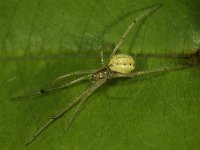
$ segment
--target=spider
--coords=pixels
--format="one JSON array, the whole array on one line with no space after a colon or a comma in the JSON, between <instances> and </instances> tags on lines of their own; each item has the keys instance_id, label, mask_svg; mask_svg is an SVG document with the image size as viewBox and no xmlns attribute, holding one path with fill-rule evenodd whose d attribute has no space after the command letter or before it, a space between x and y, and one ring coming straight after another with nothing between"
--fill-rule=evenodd
<instances>
[{"instance_id":1,"label":"spider","mask_svg":"<svg viewBox=\"0 0 200 150\"><path fill-rule=\"evenodd\" d=\"M47 89L42 89L35 94L37 95L41 95L54 91L54 90L63 89L67 87L87 79L92 82L91 83L90 87L77 97L69 104L62 110L56 114L33 134L32 136L26 144L27 145L31 144L42 132L58 119L66 113L71 109L76 106L75 110L72 115L69 119L68 123L65 129L65 131L67 131L75 119L81 107L86 101L86 99L109 80L114 78L133 77L155 73L163 72L173 70L177 70L184 69L190 66L186 65L173 67L167 67L157 68L153 70L145 71L134 71L135 67L135 62L133 58L129 55L125 54L116 54L119 48L122 44L124 40L127 36L130 31L135 25L137 23L150 14L154 12L159 9L162 5L155 5L149 7L145 9L145 12L141 14L133 20L132 21L124 33L121 37L112 51L110 55L108 64L104 66L104 62L103 51L100 52L101 56L101 60L102 68L94 70L73 72L59 77L54 80L53 82L55 82L61 79L67 78L71 76L82 75L84 75L76 79L66 83L61 86L56 87ZM16 98L23 97L25 96L14 97L14 99Z\"/></svg>"}]
</instances>

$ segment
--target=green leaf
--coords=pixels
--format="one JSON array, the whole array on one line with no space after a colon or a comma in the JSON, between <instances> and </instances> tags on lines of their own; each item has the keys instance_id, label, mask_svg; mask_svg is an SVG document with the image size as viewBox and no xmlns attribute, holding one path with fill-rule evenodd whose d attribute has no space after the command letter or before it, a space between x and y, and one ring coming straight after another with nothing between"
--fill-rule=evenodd
<instances>
[{"instance_id":1,"label":"green leaf","mask_svg":"<svg viewBox=\"0 0 200 150\"><path fill-rule=\"evenodd\" d=\"M130 33L120 49L120 53L127 53L133 55L137 53L148 54L190 54L196 52L200 42L200 19L200 4L199 0L169 0L163 1L159 0L145 1L127 0L123 1L117 0L106 1L90 0L61 1L51 0L20 0L0 0L0 78L1 91L0 100L0 145L1 149L72 149L129 149L146 150L153 149L172 150L183 149L198 150L200 146L200 97L199 93L200 87L199 68L195 67L180 71L165 73L153 76L138 77L134 79L119 79L111 81L97 91L90 97L68 132L64 133L66 123L72 112L68 113L52 125L30 145L26 148L25 144L35 131L45 123L52 115L61 110L89 86L89 82L80 83L61 92L38 98L27 98L16 101L10 101L11 97L36 91L44 85L58 76L67 73L79 70L87 70L100 68L99 50L102 45L102 41L115 44L127 28L133 18L140 14L144 8L156 4L162 4L161 8L138 24L136 28ZM180 65L180 61L168 58L136 58L136 70L149 70L159 67ZM107 59L111 51L107 48L104 53Z\"/></svg>"}]
</instances>

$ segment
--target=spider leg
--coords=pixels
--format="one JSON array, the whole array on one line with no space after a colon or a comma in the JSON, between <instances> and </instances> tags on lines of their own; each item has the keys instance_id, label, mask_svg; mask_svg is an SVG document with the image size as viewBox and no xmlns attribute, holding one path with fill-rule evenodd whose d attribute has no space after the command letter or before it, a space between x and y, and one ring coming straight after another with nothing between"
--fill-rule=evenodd
<instances>
[{"instance_id":1,"label":"spider leg","mask_svg":"<svg viewBox=\"0 0 200 150\"><path fill-rule=\"evenodd\" d=\"M101 80L99 83L99 80L97 85L96 83L89 89L91 90L86 93L85 94L82 98L82 99L76 108L72 115L67 123L67 124L64 131L67 132L70 127L75 119L77 115L80 111L81 110L81 106L84 104L87 99L87 97L91 95L94 91L104 83L106 82L104 81L102 82ZM100 83L101 82L103 83Z\"/></svg>"},{"instance_id":2,"label":"spider leg","mask_svg":"<svg viewBox=\"0 0 200 150\"><path fill-rule=\"evenodd\" d=\"M46 94L50 92L57 91L55 90L60 90L75 84L81 81L88 79L90 79L92 74L88 74L90 75L86 75L71 81L64 84L60 86L47 88L46 89L44 88L40 90L40 94Z\"/></svg>"},{"instance_id":3,"label":"spider leg","mask_svg":"<svg viewBox=\"0 0 200 150\"><path fill-rule=\"evenodd\" d=\"M102 67L105 67L104 58L104 51L105 49L108 50L106 49L113 50L115 48L115 44L111 43L106 41L107 42L103 41L102 44L102 46L100 50L100 54L101 64Z\"/></svg>"},{"instance_id":4,"label":"spider leg","mask_svg":"<svg viewBox=\"0 0 200 150\"><path fill-rule=\"evenodd\" d=\"M101 49L100 52L101 64L102 68L104 65L104 49Z\"/></svg>"},{"instance_id":5,"label":"spider leg","mask_svg":"<svg viewBox=\"0 0 200 150\"><path fill-rule=\"evenodd\" d=\"M152 70L146 71L140 71L127 74L125 74L117 73L112 75L111 78L126 77L132 77L144 75L155 73L160 73L168 71L173 71L185 69L193 66L191 65L185 65L183 66L171 67L167 67L157 68Z\"/></svg>"},{"instance_id":6,"label":"spider leg","mask_svg":"<svg viewBox=\"0 0 200 150\"><path fill-rule=\"evenodd\" d=\"M153 6L148 9L143 13L140 15L135 19L134 19L128 27L124 34L122 36L117 43L110 56L110 58L114 56L121 45L126 37L130 31L134 26L136 24L141 20L147 16L151 13L155 11L161 7L161 5L155 5Z\"/></svg>"},{"instance_id":7,"label":"spider leg","mask_svg":"<svg viewBox=\"0 0 200 150\"><path fill-rule=\"evenodd\" d=\"M37 92L32 94L22 95L15 97L11 98L11 100L16 100L28 97L35 97L44 95L54 91L61 90L72 85L87 79L90 79L91 75L90 73L89 75L83 76L72 81L66 83L60 86L54 87L52 87L40 89L41 90Z\"/></svg>"},{"instance_id":8,"label":"spider leg","mask_svg":"<svg viewBox=\"0 0 200 150\"><path fill-rule=\"evenodd\" d=\"M90 70L86 71L78 71L69 73L58 77L54 80L52 81L53 83L61 79L65 78L76 75L89 74L97 71L95 70Z\"/></svg>"},{"instance_id":9,"label":"spider leg","mask_svg":"<svg viewBox=\"0 0 200 150\"><path fill-rule=\"evenodd\" d=\"M78 112L79 110L81 105L83 104L87 97L88 97L98 88L106 82L106 80L102 80L97 82L93 84L92 85L92 86L85 91L79 96L76 98L67 106L61 111L59 112L55 115L41 127L34 133L30 139L26 144L27 145L31 144L39 135L53 123L58 119L61 117L71 109L79 103L81 103L78 106ZM72 123L75 117L75 115L77 111L75 113L70 120L73 120L69 122L71 123L70 124Z\"/></svg>"}]
</instances>

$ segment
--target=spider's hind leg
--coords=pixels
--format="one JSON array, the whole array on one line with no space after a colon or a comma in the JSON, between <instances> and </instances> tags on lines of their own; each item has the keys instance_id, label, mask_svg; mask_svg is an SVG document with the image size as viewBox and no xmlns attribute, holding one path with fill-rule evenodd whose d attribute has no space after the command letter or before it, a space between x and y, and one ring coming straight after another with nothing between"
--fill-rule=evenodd
<instances>
[{"instance_id":1,"label":"spider's hind leg","mask_svg":"<svg viewBox=\"0 0 200 150\"><path fill-rule=\"evenodd\" d=\"M113 75L113 78L124 77L133 77L146 75L150 74L149 75L151 74L160 73L172 71L176 71L185 69L196 66L194 65L184 65L182 66L170 67L166 67L156 68L152 70L142 71L133 72L128 74L120 74L120 73Z\"/></svg>"}]
</instances>

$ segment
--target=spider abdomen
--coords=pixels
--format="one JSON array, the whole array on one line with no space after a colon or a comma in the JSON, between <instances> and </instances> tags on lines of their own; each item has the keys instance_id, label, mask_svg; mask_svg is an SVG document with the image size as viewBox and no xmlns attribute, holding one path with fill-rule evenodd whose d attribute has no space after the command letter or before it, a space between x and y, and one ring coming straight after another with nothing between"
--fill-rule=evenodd
<instances>
[{"instance_id":1,"label":"spider abdomen","mask_svg":"<svg viewBox=\"0 0 200 150\"><path fill-rule=\"evenodd\" d=\"M135 63L132 57L128 55L124 54L117 54L113 56L110 60L108 64L108 66L110 69L112 71L125 74L129 73L135 69Z\"/></svg>"}]
</instances>

